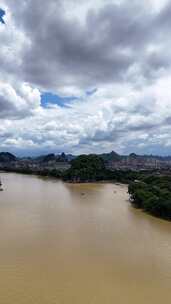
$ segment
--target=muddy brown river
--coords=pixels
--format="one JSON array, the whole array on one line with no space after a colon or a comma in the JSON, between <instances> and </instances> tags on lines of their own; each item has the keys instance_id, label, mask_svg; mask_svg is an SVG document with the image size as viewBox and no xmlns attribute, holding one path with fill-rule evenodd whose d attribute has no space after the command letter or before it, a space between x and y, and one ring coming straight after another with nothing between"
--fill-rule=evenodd
<instances>
[{"instance_id":1,"label":"muddy brown river","mask_svg":"<svg viewBox=\"0 0 171 304\"><path fill-rule=\"evenodd\" d=\"M120 304L171 304L171 223L166 221L155 218L133 208L128 201L127 187L123 185L115 185L111 183L77 184L69 184L51 179L44 179L34 176L0 173L5 191L0 192L0 303L5 304Z\"/></svg>"}]
</instances>

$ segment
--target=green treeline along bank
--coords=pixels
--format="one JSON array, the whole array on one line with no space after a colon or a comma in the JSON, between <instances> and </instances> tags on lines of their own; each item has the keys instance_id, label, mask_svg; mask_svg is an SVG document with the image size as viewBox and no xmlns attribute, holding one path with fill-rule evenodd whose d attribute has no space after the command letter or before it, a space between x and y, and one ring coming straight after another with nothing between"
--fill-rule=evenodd
<instances>
[{"instance_id":1,"label":"green treeline along bank","mask_svg":"<svg viewBox=\"0 0 171 304\"><path fill-rule=\"evenodd\" d=\"M135 207L140 208L149 213L153 215L167 220L171 220L171 177L169 176L156 176L150 175L152 176L145 176L140 180L135 181L130 183L128 187L128 191L130 195L130 199L132 203Z\"/></svg>"}]
</instances>

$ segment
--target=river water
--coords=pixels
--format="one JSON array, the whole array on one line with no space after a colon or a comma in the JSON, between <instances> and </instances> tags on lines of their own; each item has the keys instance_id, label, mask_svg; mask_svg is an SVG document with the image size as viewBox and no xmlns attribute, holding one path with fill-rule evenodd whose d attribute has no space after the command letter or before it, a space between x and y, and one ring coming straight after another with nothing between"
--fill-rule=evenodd
<instances>
[{"instance_id":1,"label":"river water","mask_svg":"<svg viewBox=\"0 0 171 304\"><path fill-rule=\"evenodd\" d=\"M4 189L0 194L0 303L5 304L123 304L144 304L171 303L171 223L153 217L133 208L128 201L127 187L123 185L115 185L111 183L77 184L69 184L51 179L44 179L34 176L1 173Z\"/></svg>"}]
</instances>

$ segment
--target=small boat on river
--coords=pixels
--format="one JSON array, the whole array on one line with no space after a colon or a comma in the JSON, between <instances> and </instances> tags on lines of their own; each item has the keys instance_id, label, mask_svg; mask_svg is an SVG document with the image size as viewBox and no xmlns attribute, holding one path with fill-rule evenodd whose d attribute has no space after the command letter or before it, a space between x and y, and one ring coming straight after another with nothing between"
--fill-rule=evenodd
<instances>
[{"instance_id":1,"label":"small boat on river","mask_svg":"<svg viewBox=\"0 0 171 304\"><path fill-rule=\"evenodd\" d=\"M3 191L2 182L0 178L0 191Z\"/></svg>"}]
</instances>

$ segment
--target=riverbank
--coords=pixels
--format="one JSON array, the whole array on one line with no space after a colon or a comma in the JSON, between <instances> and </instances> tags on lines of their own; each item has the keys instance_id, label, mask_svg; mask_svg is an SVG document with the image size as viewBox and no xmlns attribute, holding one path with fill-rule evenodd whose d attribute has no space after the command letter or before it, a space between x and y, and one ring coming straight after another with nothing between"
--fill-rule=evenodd
<instances>
[{"instance_id":1,"label":"riverbank","mask_svg":"<svg viewBox=\"0 0 171 304\"><path fill-rule=\"evenodd\" d=\"M91 172L88 168L88 173L84 168L78 169L72 168L64 172L56 172L55 170L43 172L18 171L15 173L34 175L53 178L69 183L73 184L86 183L103 183L124 184L128 185L128 190L130 197L130 202L134 207L142 209L146 212L154 216L159 217L163 219L171 221L171 177L169 176L156 176L150 172L116 171L109 171L104 168L104 172L101 168L100 171L94 171L94 176L89 175ZM95 175L97 179L94 178Z\"/></svg>"}]
</instances>

